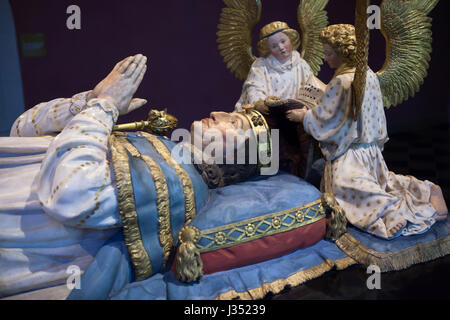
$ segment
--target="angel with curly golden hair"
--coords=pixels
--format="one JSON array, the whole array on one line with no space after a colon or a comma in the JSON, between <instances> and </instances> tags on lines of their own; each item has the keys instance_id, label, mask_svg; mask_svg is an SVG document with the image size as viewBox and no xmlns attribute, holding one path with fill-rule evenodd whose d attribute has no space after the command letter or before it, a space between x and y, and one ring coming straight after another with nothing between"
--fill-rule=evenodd
<instances>
[{"instance_id":1,"label":"angel with curly golden hair","mask_svg":"<svg viewBox=\"0 0 450 320\"><path fill-rule=\"evenodd\" d=\"M367 65L367 52L358 50L360 41L367 47L368 41L357 37L362 27L356 31L353 25L342 24L329 26L321 32L320 37L325 54L325 59L331 68L336 69L334 76L327 87L317 106L309 110L302 109L295 111L297 121L302 122L307 133L320 142L321 150L327 162L324 174L323 187L324 191L333 193L340 206L344 209L349 222L359 228L382 238L389 239L402 235L406 236L422 233L430 229L434 222L447 219L448 210L440 187L429 181L422 181L412 176L399 175L388 170L382 154L383 147L388 138L384 107L397 104L402 101L396 97L409 98L411 83L415 86L423 80L423 74L420 70L425 68L431 46L423 45L431 41L431 35L426 33L419 39L413 31L421 21L415 21L402 35L392 31L395 24L404 24L406 20L395 20L388 14L395 10L405 13L415 9L425 21L427 14L438 2L431 0L423 7L414 8L415 2L392 1L383 3L384 17L383 31L389 40L395 37L402 40L389 47L386 64L380 72L374 73ZM405 72L410 73L409 64L417 65L418 74L398 77ZM407 54L411 48L423 53L420 57ZM398 88L394 96L390 92L390 87ZM415 41L410 41L409 37L413 37Z\"/></svg>"}]
</instances>

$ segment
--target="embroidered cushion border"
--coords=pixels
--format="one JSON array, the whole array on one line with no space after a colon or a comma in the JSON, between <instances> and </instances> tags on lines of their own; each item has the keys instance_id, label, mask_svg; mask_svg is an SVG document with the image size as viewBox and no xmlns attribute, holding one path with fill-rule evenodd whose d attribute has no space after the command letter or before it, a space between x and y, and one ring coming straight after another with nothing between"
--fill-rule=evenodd
<instances>
[{"instance_id":1,"label":"embroidered cushion border","mask_svg":"<svg viewBox=\"0 0 450 320\"><path fill-rule=\"evenodd\" d=\"M210 229L200 231L200 237L196 245L200 253L202 253L229 247L246 242L262 238L268 236L288 231L308 225L326 217L320 199L306 205L249 219L226 225Z\"/></svg>"}]
</instances>

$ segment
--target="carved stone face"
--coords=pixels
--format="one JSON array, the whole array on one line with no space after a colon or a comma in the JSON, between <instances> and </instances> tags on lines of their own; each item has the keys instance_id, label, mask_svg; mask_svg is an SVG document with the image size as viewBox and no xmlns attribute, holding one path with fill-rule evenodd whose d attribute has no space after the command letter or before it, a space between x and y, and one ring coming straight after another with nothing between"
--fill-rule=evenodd
<instances>
[{"instance_id":1,"label":"carved stone face","mask_svg":"<svg viewBox=\"0 0 450 320\"><path fill-rule=\"evenodd\" d=\"M250 158L250 149L252 146L247 134L254 136L248 118L240 113L212 112L209 117L195 122L191 125L191 143L193 143L196 157L201 156L200 162L196 162L199 171L202 177L211 189L243 181L256 174L258 169L256 158L254 164ZM253 154L256 155L256 150L255 148ZM227 161L231 158L231 162Z\"/></svg>"},{"instance_id":2,"label":"carved stone face","mask_svg":"<svg viewBox=\"0 0 450 320\"><path fill-rule=\"evenodd\" d=\"M206 139L209 133L214 134L220 132L224 141L226 140L226 136L232 134L237 134L239 130L245 131L251 129L248 119L243 115L239 113L235 112L230 113L224 112L211 112L209 118L205 118L200 121L195 121L191 126L191 136L194 142L195 140L195 136L202 135L196 139L201 139L203 148L207 146L211 141L210 139Z\"/></svg>"},{"instance_id":3,"label":"carved stone face","mask_svg":"<svg viewBox=\"0 0 450 320\"><path fill-rule=\"evenodd\" d=\"M291 42L288 36L282 32L278 32L268 38L268 47L272 55L281 63L283 63L290 59L292 55L293 47Z\"/></svg>"},{"instance_id":4,"label":"carved stone face","mask_svg":"<svg viewBox=\"0 0 450 320\"><path fill-rule=\"evenodd\" d=\"M330 68L335 69L339 68L341 66L342 62L342 60L332 47L328 44L323 44L324 53L325 55L325 59L327 62Z\"/></svg>"}]
</instances>

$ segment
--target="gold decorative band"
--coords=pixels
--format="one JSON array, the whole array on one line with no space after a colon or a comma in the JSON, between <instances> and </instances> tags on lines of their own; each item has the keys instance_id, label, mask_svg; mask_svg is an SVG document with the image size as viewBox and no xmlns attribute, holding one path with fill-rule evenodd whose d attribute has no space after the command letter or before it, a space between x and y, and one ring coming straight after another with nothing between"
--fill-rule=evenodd
<instances>
[{"instance_id":1,"label":"gold decorative band","mask_svg":"<svg viewBox=\"0 0 450 320\"><path fill-rule=\"evenodd\" d=\"M199 240L196 245L200 253L212 251L237 245L246 242L262 238L263 237L289 231L316 222L325 217L325 212L320 199L303 206L272 213L226 225L201 231Z\"/></svg>"},{"instance_id":2,"label":"gold decorative band","mask_svg":"<svg viewBox=\"0 0 450 320\"><path fill-rule=\"evenodd\" d=\"M268 38L273 35L278 33L289 29L290 28L283 28L276 30L262 37L261 40L267 38Z\"/></svg>"},{"instance_id":3,"label":"gold decorative band","mask_svg":"<svg viewBox=\"0 0 450 320\"><path fill-rule=\"evenodd\" d=\"M158 216L158 230L159 240L163 250L163 268L165 268L173 246L173 241L171 229L170 214L170 202L168 189L165 177L159 165L151 158L140 153L126 138L122 138L120 141L133 157L142 159L146 164L152 174L156 192L156 200Z\"/></svg>"},{"instance_id":4,"label":"gold decorative band","mask_svg":"<svg viewBox=\"0 0 450 320\"><path fill-rule=\"evenodd\" d=\"M134 200L134 196L128 159L125 149L118 137L111 135L109 139L109 143L111 151L114 171L118 196L118 203L123 225L123 229L124 241L127 247L131 261L134 267L136 279L137 281L144 280L153 274L151 262L142 242Z\"/></svg>"},{"instance_id":5,"label":"gold decorative band","mask_svg":"<svg viewBox=\"0 0 450 320\"><path fill-rule=\"evenodd\" d=\"M167 163L173 167L181 182L185 199L185 223L188 223L195 217L196 213L195 197L193 185L191 180L188 174L173 158L170 151L168 149L157 137L149 134L145 132L139 132L138 134L143 136L152 144L155 149L163 158Z\"/></svg>"},{"instance_id":6,"label":"gold decorative band","mask_svg":"<svg viewBox=\"0 0 450 320\"><path fill-rule=\"evenodd\" d=\"M247 118L251 127L257 145L258 167L271 167L272 151L272 141L271 136L270 129L263 115L255 109L254 105L248 104L243 105L243 110L237 112L243 115ZM262 163L262 158L264 154L269 158L270 158L269 163ZM263 137L264 135L267 141L264 141Z\"/></svg>"}]
</instances>

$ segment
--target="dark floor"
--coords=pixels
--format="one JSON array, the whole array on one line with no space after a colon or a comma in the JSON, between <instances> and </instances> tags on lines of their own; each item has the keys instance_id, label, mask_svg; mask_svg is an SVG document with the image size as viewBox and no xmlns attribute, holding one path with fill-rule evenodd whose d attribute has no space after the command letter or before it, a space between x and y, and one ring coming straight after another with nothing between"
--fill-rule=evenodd
<instances>
[{"instance_id":1,"label":"dark floor","mask_svg":"<svg viewBox=\"0 0 450 320\"><path fill-rule=\"evenodd\" d=\"M450 299L450 254L448 256L426 263L413 266L405 270L380 274L381 289L368 290L366 283L369 276L363 266L355 265L341 271L333 270L320 277L293 288L287 288L281 293L277 295L268 295L264 299L277 300L329 299ZM383 153L389 170L399 174L412 175L419 179L431 181L441 186L448 206L450 202L450 126L446 124L404 133L392 134L389 141L386 145Z\"/></svg>"},{"instance_id":2,"label":"dark floor","mask_svg":"<svg viewBox=\"0 0 450 320\"><path fill-rule=\"evenodd\" d=\"M450 124L445 124L428 128L392 135L386 145L383 154L389 170L399 174L410 175L422 180L429 180L441 186L447 203L450 203Z\"/></svg>"},{"instance_id":3,"label":"dark floor","mask_svg":"<svg viewBox=\"0 0 450 320\"><path fill-rule=\"evenodd\" d=\"M341 271L333 270L316 279L312 280L294 288L288 288L278 295L267 295L265 299L275 300L332 299L338 300L343 299L362 299L366 300L385 299L419 299L424 300L431 299L435 300L439 299L450 299L450 255L427 263L415 265L402 271L382 273L380 276L380 285L381 289L375 289L369 290L366 283L371 274L367 274L365 268L360 265L355 265Z\"/></svg>"}]
</instances>

